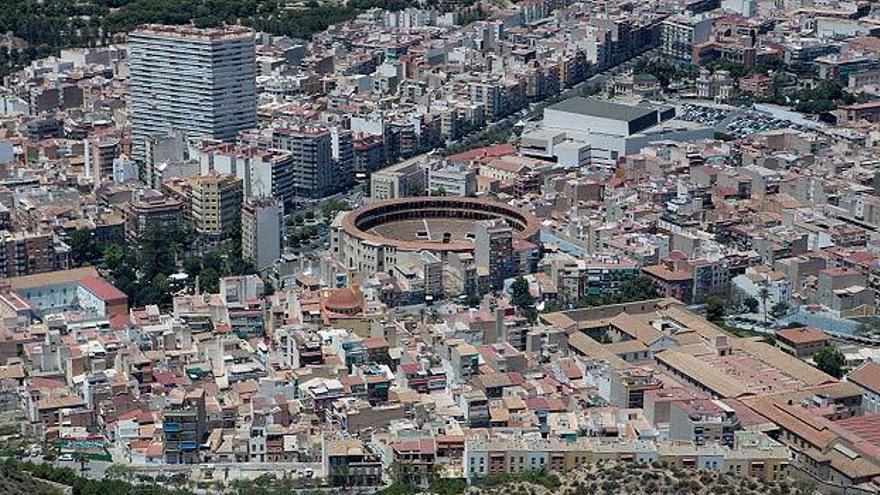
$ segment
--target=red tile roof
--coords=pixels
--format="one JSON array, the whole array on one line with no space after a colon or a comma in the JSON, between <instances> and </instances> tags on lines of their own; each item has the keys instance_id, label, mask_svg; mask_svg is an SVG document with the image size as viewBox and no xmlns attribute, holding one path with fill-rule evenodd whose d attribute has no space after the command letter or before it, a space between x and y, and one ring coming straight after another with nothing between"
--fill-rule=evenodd
<instances>
[{"instance_id":1,"label":"red tile roof","mask_svg":"<svg viewBox=\"0 0 880 495\"><path fill-rule=\"evenodd\" d=\"M119 314L111 317L110 322L111 329L117 330L125 328L130 322L129 316L124 314Z\"/></svg>"},{"instance_id":2,"label":"red tile roof","mask_svg":"<svg viewBox=\"0 0 880 495\"><path fill-rule=\"evenodd\" d=\"M81 278L78 284L99 298L106 302L127 302L128 296L124 293L102 278L97 276L92 276Z\"/></svg>"},{"instance_id":3,"label":"red tile roof","mask_svg":"<svg viewBox=\"0 0 880 495\"><path fill-rule=\"evenodd\" d=\"M776 332L776 337L788 342L795 344L803 344L828 340L830 339L824 332L816 329L805 327L799 328L782 329Z\"/></svg>"},{"instance_id":4,"label":"red tile roof","mask_svg":"<svg viewBox=\"0 0 880 495\"><path fill-rule=\"evenodd\" d=\"M847 381L851 382L874 393L880 393L880 364L872 361L868 361L854 371L847 377Z\"/></svg>"}]
</instances>

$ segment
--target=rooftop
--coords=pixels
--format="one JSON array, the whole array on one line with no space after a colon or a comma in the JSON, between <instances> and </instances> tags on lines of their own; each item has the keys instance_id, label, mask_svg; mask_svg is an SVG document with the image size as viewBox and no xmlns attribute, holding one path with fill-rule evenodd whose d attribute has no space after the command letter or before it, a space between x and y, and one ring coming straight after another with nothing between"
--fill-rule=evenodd
<instances>
[{"instance_id":1,"label":"rooftop","mask_svg":"<svg viewBox=\"0 0 880 495\"><path fill-rule=\"evenodd\" d=\"M58 271L10 278L6 280L9 284L12 290L17 291L36 288L77 282L88 277L99 277L97 270L93 267L83 267L69 270Z\"/></svg>"},{"instance_id":2,"label":"rooftop","mask_svg":"<svg viewBox=\"0 0 880 495\"><path fill-rule=\"evenodd\" d=\"M207 40L216 40L231 39L247 37L254 38L255 32L242 26L226 26L215 28L197 28L193 26L182 26L154 24L148 24L140 26L130 34L135 35L146 35L166 37L174 37Z\"/></svg>"},{"instance_id":3,"label":"rooftop","mask_svg":"<svg viewBox=\"0 0 880 495\"><path fill-rule=\"evenodd\" d=\"M851 382L876 394L880 394L880 364L872 361L868 361L847 376L847 381Z\"/></svg>"},{"instance_id":4,"label":"rooftop","mask_svg":"<svg viewBox=\"0 0 880 495\"><path fill-rule=\"evenodd\" d=\"M608 119L627 121L633 121L656 113L655 109L646 107L627 105L579 97L574 97L548 107L548 110L552 110Z\"/></svg>"},{"instance_id":5,"label":"rooftop","mask_svg":"<svg viewBox=\"0 0 880 495\"><path fill-rule=\"evenodd\" d=\"M797 328L783 329L776 332L776 337L793 344L803 344L826 341L830 338L823 332L813 328L803 327L801 328Z\"/></svg>"}]
</instances>

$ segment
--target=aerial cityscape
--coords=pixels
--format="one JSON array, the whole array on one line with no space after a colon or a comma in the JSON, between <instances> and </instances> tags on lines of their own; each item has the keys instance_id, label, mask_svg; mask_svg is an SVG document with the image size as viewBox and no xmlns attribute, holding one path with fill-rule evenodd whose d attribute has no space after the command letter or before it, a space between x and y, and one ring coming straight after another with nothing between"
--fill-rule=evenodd
<instances>
[{"instance_id":1,"label":"aerial cityscape","mask_svg":"<svg viewBox=\"0 0 880 495\"><path fill-rule=\"evenodd\" d=\"M308 0L4 0L0 12L0 495L271 495L282 494L477 495L711 494L880 495L880 3L863 0Z\"/></svg>"}]
</instances>

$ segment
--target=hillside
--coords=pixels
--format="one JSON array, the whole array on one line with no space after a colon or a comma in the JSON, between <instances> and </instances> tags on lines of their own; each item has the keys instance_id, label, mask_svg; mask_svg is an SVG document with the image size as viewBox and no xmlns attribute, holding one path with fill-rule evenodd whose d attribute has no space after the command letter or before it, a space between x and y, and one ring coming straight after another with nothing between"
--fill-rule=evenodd
<instances>
[{"instance_id":1,"label":"hillside","mask_svg":"<svg viewBox=\"0 0 880 495\"><path fill-rule=\"evenodd\" d=\"M47 484L35 480L22 471L14 471L4 466L0 471L0 494L7 495L60 495L61 492Z\"/></svg>"},{"instance_id":2,"label":"hillside","mask_svg":"<svg viewBox=\"0 0 880 495\"><path fill-rule=\"evenodd\" d=\"M623 494L627 495L680 494L781 495L785 494L800 495L813 492L807 487L789 482L770 483L746 477L713 471L667 467L659 464L647 465L630 463L602 462L585 466L580 470L560 476L558 480L551 476L535 480L510 479L484 480L479 486L469 488L467 493L471 495L582 495Z\"/></svg>"}]
</instances>

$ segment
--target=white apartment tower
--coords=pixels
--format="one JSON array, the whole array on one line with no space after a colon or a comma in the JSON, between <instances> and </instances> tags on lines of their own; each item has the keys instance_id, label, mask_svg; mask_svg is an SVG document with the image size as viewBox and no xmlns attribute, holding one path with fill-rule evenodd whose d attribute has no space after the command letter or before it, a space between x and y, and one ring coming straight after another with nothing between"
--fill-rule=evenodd
<instances>
[{"instance_id":1,"label":"white apartment tower","mask_svg":"<svg viewBox=\"0 0 880 495\"><path fill-rule=\"evenodd\" d=\"M222 140L234 138L240 130L252 128L256 122L255 55L255 36L253 31L239 26L208 29L199 29L187 26L145 25L129 34L130 62L131 66L129 99L131 115L133 157L143 164L145 141L149 136L177 131L193 136L207 136Z\"/></svg>"}]
</instances>

